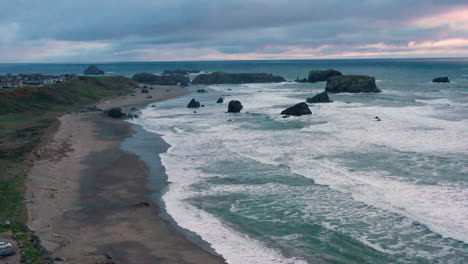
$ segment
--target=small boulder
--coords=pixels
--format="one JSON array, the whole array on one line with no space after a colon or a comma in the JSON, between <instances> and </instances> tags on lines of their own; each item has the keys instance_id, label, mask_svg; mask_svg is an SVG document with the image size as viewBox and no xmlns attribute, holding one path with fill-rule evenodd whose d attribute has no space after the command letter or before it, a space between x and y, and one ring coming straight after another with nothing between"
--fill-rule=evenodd
<instances>
[{"instance_id":1,"label":"small boulder","mask_svg":"<svg viewBox=\"0 0 468 264\"><path fill-rule=\"evenodd\" d=\"M146 97L146 99L150 99L154 97L150 95Z\"/></svg>"},{"instance_id":2,"label":"small boulder","mask_svg":"<svg viewBox=\"0 0 468 264\"><path fill-rule=\"evenodd\" d=\"M306 101L308 103L324 103L333 102L329 97L327 92L323 92L318 94L310 98L307 98Z\"/></svg>"},{"instance_id":3,"label":"small boulder","mask_svg":"<svg viewBox=\"0 0 468 264\"><path fill-rule=\"evenodd\" d=\"M290 115L295 116L308 115L312 114L312 113L307 104L303 102L302 102L286 109L281 112L282 115Z\"/></svg>"},{"instance_id":4,"label":"small boulder","mask_svg":"<svg viewBox=\"0 0 468 264\"><path fill-rule=\"evenodd\" d=\"M195 100L196 99L192 99L187 106L187 108L199 108L200 106L200 102Z\"/></svg>"},{"instance_id":5,"label":"small boulder","mask_svg":"<svg viewBox=\"0 0 468 264\"><path fill-rule=\"evenodd\" d=\"M149 93L149 90L147 88L143 88L141 91L141 93Z\"/></svg>"},{"instance_id":6,"label":"small boulder","mask_svg":"<svg viewBox=\"0 0 468 264\"><path fill-rule=\"evenodd\" d=\"M199 89L195 92L200 93L205 93L208 92L204 89Z\"/></svg>"},{"instance_id":7,"label":"small boulder","mask_svg":"<svg viewBox=\"0 0 468 264\"><path fill-rule=\"evenodd\" d=\"M122 111L122 109L120 108L111 108L111 109L107 111L107 115L110 117L115 118L121 118L126 116Z\"/></svg>"},{"instance_id":8,"label":"small boulder","mask_svg":"<svg viewBox=\"0 0 468 264\"><path fill-rule=\"evenodd\" d=\"M432 82L437 83L450 83L450 81L448 77L438 77L434 79L433 78Z\"/></svg>"},{"instance_id":9,"label":"small boulder","mask_svg":"<svg viewBox=\"0 0 468 264\"><path fill-rule=\"evenodd\" d=\"M224 100L221 96L217 101L217 103L223 103L224 101Z\"/></svg>"},{"instance_id":10,"label":"small boulder","mask_svg":"<svg viewBox=\"0 0 468 264\"><path fill-rule=\"evenodd\" d=\"M239 113L243 108L243 107L240 101L235 100L231 100L228 105L228 112L233 113Z\"/></svg>"}]
</instances>

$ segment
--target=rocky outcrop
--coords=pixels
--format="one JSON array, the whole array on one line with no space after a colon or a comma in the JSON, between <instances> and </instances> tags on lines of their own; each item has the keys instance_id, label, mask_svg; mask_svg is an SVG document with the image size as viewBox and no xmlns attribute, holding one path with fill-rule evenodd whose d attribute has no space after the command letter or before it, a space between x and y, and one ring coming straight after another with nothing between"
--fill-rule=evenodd
<instances>
[{"instance_id":1,"label":"rocky outcrop","mask_svg":"<svg viewBox=\"0 0 468 264\"><path fill-rule=\"evenodd\" d=\"M216 103L223 103L224 101L224 100L221 96L217 101Z\"/></svg>"},{"instance_id":2,"label":"rocky outcrop","mask_svg":"<svg viewBox=\"0 0 468 264\"><path fill-rule=\"evenodd\" d=\"M174 74L180 74L187 75L193 73L193 74L200 73L200 70L189 70L181 69L167 70L168 69L164 70L163 74L167 75Z\"/></svg>"},{"instance_id":3,"label":"rocky outcrop","mask_svg":"<svg viewBox=\"0 0 468 264\"><path fill-rule=\"evenodd\" d=\"M192 82L194 84L230 84L253 83L263 83L278 82L282 82L287 81L283 77L265 73L232 73L218 72L214 72L209 74L201 74L196 77Z\"/></svg>"},{"instance_id":4,"label":"rocky outcrop","mask_svg":"<svg viewBox=\"0 0 468 264\"><path fill-rule=\"evenodd\" d=\"M101 70L95 65L91 65L85 70L84 71L84 75L104 75L105 73L105 72Z\"/></svg>"},{"instance_id":5,"label":"rocky outcrop","mask_svg":"<svg viewBox=\"0 0 468 264\"><path fill-rule=\"evenodd\" d=\"M335 76L339 76L343 74L342 73L338 71L331 69L327 69L329 70L314 70L310 71L308 77L307 81L310 82L314 82L312 83L326 81L330 78Z\"/></svg>"},{"instance_id":6,"label":"rocky outcrop","mask_svg":"<svg viewBox=\"0 0 468 264\"><path fill-rule=\"evenodd\" d=\"M437 83L450 83L450 81L448 77L436 77L438 78L434 78L432 81L432 82Z\"/></svg>"},{"instance_id":7,"label":"rocky outcrop","mask_svg":"<svg viewBox=\"0 0 468 264\"><path fill-rule=\"evenodd\" d=\"M281 114L284 115L295 116L308 115L312 114L312 113L307 104L303 102L297 104L282 111Z\"/></svg>"},{"instance_id":8,"label":"rocky outcrop","mask_svg":"<svg viewBox=\"0 0 468 264\"><path fill-rule=\"evenodd\" d=\"M122 109L120 108L112 108L108 110L107 113L108 116L114 118L121 118L126 116L126 114L122 112Z\"/></svg>"},{"instance_id":9,"label":"rocky outcrop","mask_svg":"<svg viewBox=\"0 0 468 264\"><path fill-rule=\"evenodd\" d=\"M195 100L196 99L192 99L187 106L187 108L199 108L200 106L200 102Z\"/></svg>"},{"instance_id":10,"label":"rocky outcrop","mask_svg":"<svg viewBox=\"0 0 468 264\"><path fill-rule=\"evenodd\" d=\"M376 87L375 78L370 76L360 75L340 75L342 76L337 76L329 78L327 82L325 91L332 93L362 93L360 92L367 93L378 93L382 91Z\"/></svg>"},{"instance_id":11,"label":"rocky outcrop","mask_svg":"<svg viewBox=\"0 0 468 264\"><path fill-rule=\"evenodd\" d=\"M177 85L186 86L188 85L190 81L188 77L182 74L178 74L176 73L168 75L157 75L150 73L137 73L131 78L139 83L143 83L157 85Z\"/></svg>"},{"instance_id":12,"label":"rocky outcrop","mask_svg":"<svg viewBox=\"0 0 468 264\"><path fill-rule=\"evenodd\" d=\"M243 107L240 101L235 100L231 100L228 105L228 112L233 113L239 113L243 108Z\"/></svg>"},{"instance_id":13,"label":"rocky outcrop","mask_svg":"<svg viewBox=\"0 0 468 264\"><path fill-rule=\"evenodd\" d=\"M329 97L327 92L323 92L318 94L310 98L307 98L306 101L308 103L326 103L333 102Z\"/></svg>"},{"instance_id":14,"label":"rocky outcrop","mask_svg":"<svg viewBox=\"0 0 468 264\"><path fill-rule=\"evenodd\" d=\"M133 75L132 79L137 82L142 83L150 84L156 80L156 75L151 73L137 73ZM146 87L144 86L143 86L144 88Z\"/></svg>"}]
</instances>

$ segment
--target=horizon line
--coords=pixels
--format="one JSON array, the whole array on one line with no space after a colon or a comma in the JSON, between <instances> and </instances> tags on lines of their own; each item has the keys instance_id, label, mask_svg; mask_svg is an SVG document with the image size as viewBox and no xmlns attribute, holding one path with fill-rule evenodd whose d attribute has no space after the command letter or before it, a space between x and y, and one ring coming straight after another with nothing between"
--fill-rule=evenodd
<instances>
[{"instance_id":1,"label":"horizon line","mask_svg":"<svg viewBox=\"0 0 468 264\"><path fill-rule=\"evenodd\" d=\"M384 57L377 57L375 58L344 58L304 59L255 59L233 60L228 59L224 60L221 59L217 60L177 60L169 61L165 60L157 61L159 60L149 61L143 61L145 60L137 61L119 61L97 62L0 62L0 64L100 64L123 63L157 63L155 62L164 63L189 62L220 62L227 61L231 62L254 61L319 61L328 60L332 61L343 60L417 60L424 59L428 60L445 59L468 59L468 57L405 57L390 58Z\"/></svg>"}]
</instances>

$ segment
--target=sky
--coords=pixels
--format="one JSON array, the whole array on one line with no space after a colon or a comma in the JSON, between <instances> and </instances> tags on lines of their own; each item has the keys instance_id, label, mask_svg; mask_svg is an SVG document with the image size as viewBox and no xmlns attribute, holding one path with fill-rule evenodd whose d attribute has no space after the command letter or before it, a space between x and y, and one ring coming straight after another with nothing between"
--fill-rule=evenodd
<instances>
[{"instance_id":1,"label":"sky","mask_svg":"<svg viewBox=\"0 0 468 264\"><path fill-rule=\"evenodd\" d=\"M0 63L42 62L106 62L151 61L223 60L296 59L388 58L468 57L468 0L304 0L104 0L1 0L2 10L0 17Z\"/></svg>"}]
</instances>

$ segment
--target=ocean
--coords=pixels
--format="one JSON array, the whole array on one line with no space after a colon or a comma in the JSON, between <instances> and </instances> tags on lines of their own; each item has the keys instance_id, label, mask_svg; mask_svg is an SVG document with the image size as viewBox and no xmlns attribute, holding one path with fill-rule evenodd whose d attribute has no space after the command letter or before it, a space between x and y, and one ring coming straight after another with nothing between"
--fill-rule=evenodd
<instances>
[{"instance_id":1,"label":"ocean","mask_svg":"<svg viewBox=\"0 0 468 264\"><path fill-rule=\"evenodd\" d=\"M97 64L100 68L113 74L129 76L137 72L155 72L177 68L233 72L265 72L280 75L289 80L306 77L309 70L333 68L347 74L375 75L381 94L331 94L332 103L310 105L313 115L284 118L279 114L282 110L324 90L325 82L190 86L189 90L206 89L208 93L195 93L158 103L142 110L141 118L130 121L151 133L158 133L170 146L167 152L160 155L169 183L160 195L166 211L179 226L196 234L231 263L468 263L468 59L376 59L370 60L235 61ZM53 74L79 73L89 65L80 64L0 64L0 73L40 72ZM245 108L240 114L226 113L229 100L240 100ZM193 97L206 106L194 111L185 107ZM448 75L452 83L431 83L432 78ZM220 96L225 98L225 104L215 103ZM383 121L377 123L375 115Z\"/></svg>"}]
</instances>

